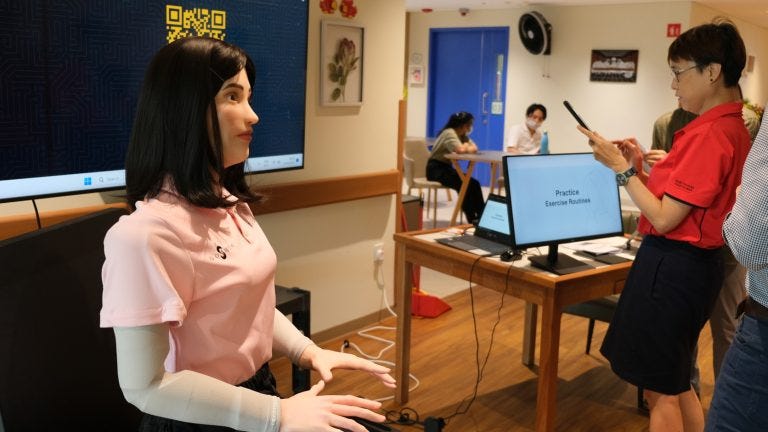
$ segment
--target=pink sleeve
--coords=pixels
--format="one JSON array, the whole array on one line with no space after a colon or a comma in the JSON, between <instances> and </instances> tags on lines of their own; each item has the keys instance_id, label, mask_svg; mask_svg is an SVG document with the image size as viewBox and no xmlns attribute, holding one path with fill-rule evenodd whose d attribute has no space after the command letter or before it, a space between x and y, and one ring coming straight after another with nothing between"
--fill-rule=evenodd
<instances>
[{"instance_id":1,"label":"pink sleeve","mask_svg":"<svg viewBox=\"0 0 768 432\"><path fill-rule=\"evenodd\" d=\"M167 223L157 218L134 215L122 218L107 234L104 243L106 259L102 271L103 290L100 323L101 327L130 327L162 323L181 324L186 316L186 304L191 299L194 276L194 270L185 247Z\"/></svg>"}]
</instances>

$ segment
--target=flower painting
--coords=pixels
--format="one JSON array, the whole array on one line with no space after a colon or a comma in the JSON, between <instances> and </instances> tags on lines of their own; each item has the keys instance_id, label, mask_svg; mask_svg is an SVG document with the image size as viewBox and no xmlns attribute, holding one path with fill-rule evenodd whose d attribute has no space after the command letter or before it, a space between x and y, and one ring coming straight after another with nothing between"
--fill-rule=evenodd
<instances>
[{"instance_id":1,"label":"flower painting","mask_svg":"<svg viewBox=\"0 0 768 432\"><path fill-rule=\"evenodd\" d=\"M321 37L321 82L320 89L321 105L330 106L353 106L362 104L363 29L362 27L352 24L323 21Z\"/></svg>"},{"instance_id":2,"label":"flower painting","mask_svg":"<svg viewBox=\"0 0 768 432\"><path fill-rule=\"evenodd\" d=\"M328 76L331 81L338 85L334 88L330 96L332 101L336 101L345 102L345 89L348 77L351 72L357 69L357 63L360 57L356 55L356 48L354 42L346 38L343 38L339 41L337 50L333 58L333 62L328 62Z\"/></svg>"}]
</instances>

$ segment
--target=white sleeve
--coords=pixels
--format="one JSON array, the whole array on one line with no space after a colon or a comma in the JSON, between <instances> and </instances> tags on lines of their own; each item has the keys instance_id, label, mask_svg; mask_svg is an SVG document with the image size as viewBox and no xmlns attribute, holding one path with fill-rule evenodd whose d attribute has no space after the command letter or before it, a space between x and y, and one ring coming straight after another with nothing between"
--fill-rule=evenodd
<instances>
[{"instance_id":1,"label":"white sleeve","mask_svg":"<svg viewBox=\"0 0 768 432\"><path fill-rule=\"evenodd\" d=\"M512 148L519 149L519 145L520 125L516 124L510 127L507 134L506 141L506 145L503 150L507 151L508 148Z\"/></svg>"},{"instance_id":2,"label":"white sleeve","mask_svg":"<svg viewBox=\"0 0 768 432\"><path fill-rule=\"evenodd\" d=\"M278 354L287 356L293 363L298 365L301 355L306 348L313 343L309 338L304 335L279 311L275 309L273 331L273 354Z\"/></svg>"},{"instance_id":3,"label":"white sleeve","mask_svg":"<svg viewBox=\"0 0 768 432\"><path fill-rule=\"evenodd\" d=\"M159 324L139 327L114 327L119 383L126 400L143 412L162 417L194 423L224 426L243 431L278 432L280 416L280 399L232 385L206 375L188 370L171 373L165 371L164 362L169 350L168 325Z\"/></svg>"},{"instance_id":4,"label":"white sleeve","mask_svg":"<svg viewBox=\"0 0 768 432\"><path fill-rule=\"evenodd\" d=\"M768 216L766 209L768 201L768 117L764 115L759 132L750 150L744 165L740 191L730 214L723 224L723 233L735 257L743 266L752 271L758 271L768 268Z\"/></svg>"}]
</instances>

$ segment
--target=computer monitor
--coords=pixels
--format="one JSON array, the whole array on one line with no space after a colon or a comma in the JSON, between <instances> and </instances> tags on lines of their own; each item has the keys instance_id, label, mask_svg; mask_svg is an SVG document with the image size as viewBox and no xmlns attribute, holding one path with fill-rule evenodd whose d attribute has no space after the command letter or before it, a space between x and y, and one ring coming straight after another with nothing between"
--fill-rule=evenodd
<instances>
[{"instance_id":1,"label":"computer monitor","mask_svg":"<svg viewBox=\"0 0 768 432\"><path fill-rule=\"evenodd\" d=\"M0 2L0 44L3 48L0 76L0 202L119 189L125 187L124 162L142 82L149 62L161 47L180 37L193 35L219 38L243 48L254 61L256 75L251 104L261 120L254 128L249 155L244 167L247 173L300 169L304 167L307 57L310 1L302 0L282 0L177 1L135 0L110 1L74 0L64 2L41 0Z\"/></svg>"},{"instance_id":2,"label":"computer monitor","mask_svg":"<svg viewBox=\"0 0 768 432\"><path fill-rule=\"evenodd\" d=\"M550 247L547 255L529 257L532 265L559 274L565 274L592 268L589 264L558 252L558 244L619 235L623 234L620 199L614 172L595 160L592 153L570 153L560 154L507 156L503 157L503 166L513 247L520 250L543 245Z\"/></svg>"},{"instance_id":3,"label":"computer monitor","mask_svg":"<svg viewBox=\"0 0 768 432\"><path fill-rule=\"evenodd\" d=\"M99 314L102 302L101 269L105 259L103 241L106 232L128 210L121 208L111 208L0 241L0 365L0 431L100 430L113 432L134 431L139 429L142 413L126 401L119 386L113 329L99 328Z\"/></svg>"}]
</instances>

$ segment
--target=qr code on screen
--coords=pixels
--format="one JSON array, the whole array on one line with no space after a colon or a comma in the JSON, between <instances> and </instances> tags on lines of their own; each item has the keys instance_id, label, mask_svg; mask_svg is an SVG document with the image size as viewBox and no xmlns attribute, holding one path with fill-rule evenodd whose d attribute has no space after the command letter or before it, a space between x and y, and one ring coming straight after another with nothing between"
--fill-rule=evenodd
<instances>
[{"instance_id":1,"label":"qr code on screen","mask_svg":"<svg viewBox=\"0 0 768 432\"><path fill-rule=\"evenodd\" d=\"M226 27L226 11L218 10L211 10L203 8L195 8L184 10L182 6L170 5L166 5L166 27L168 31L167 38L167 42L170 43L181 38L191 36L205 36L215 38L220 40L224 40Z\"/></svg>"}]
</instances>

